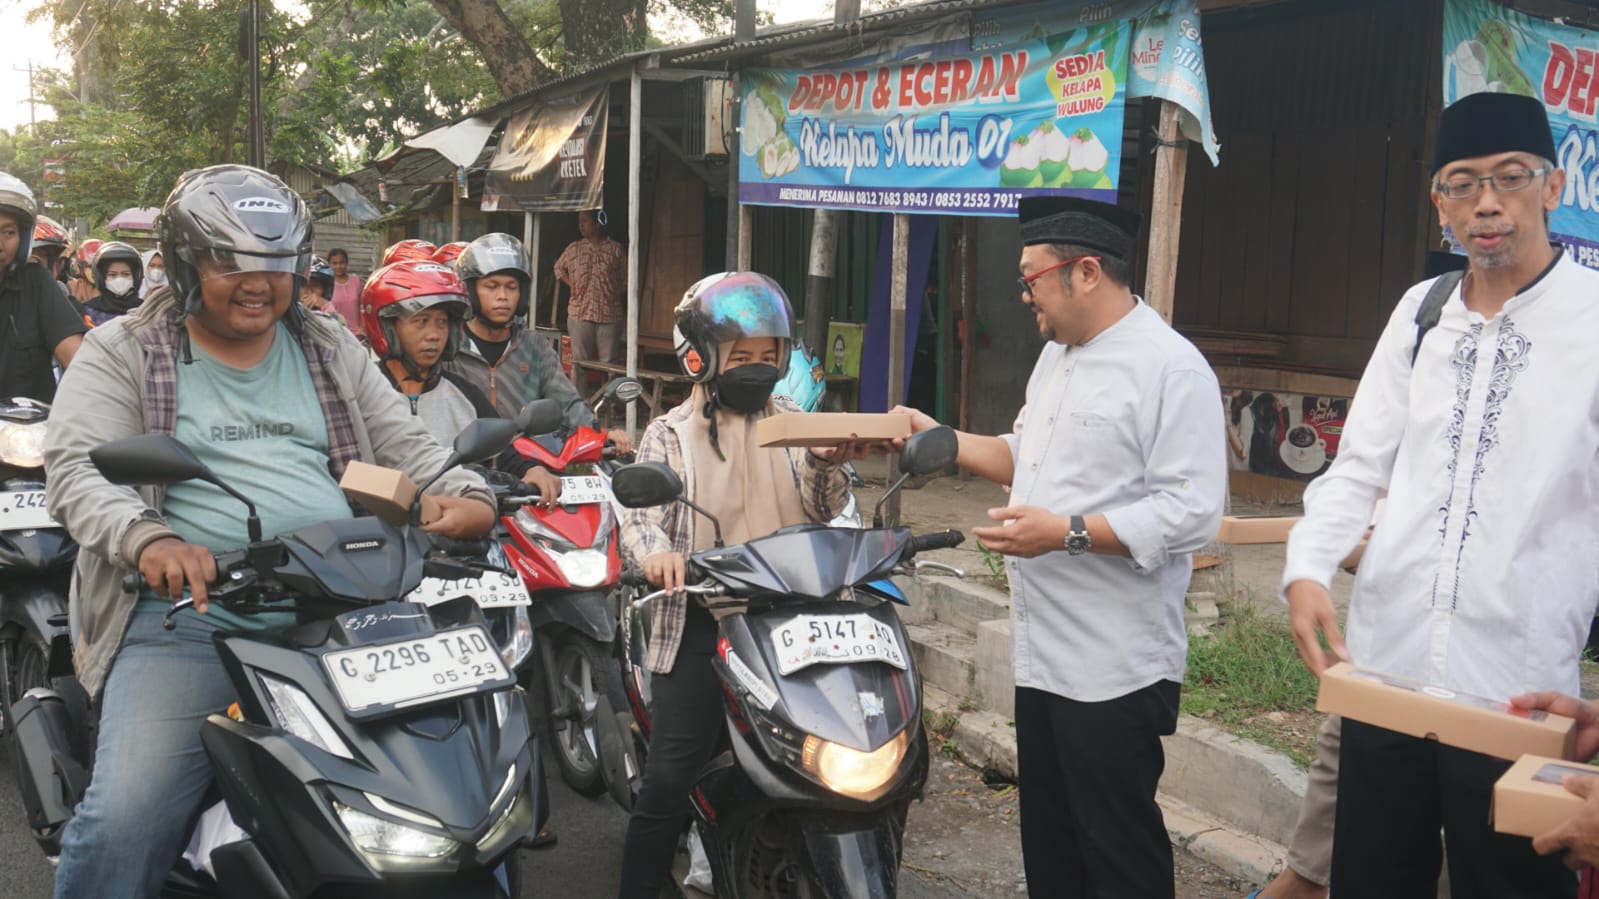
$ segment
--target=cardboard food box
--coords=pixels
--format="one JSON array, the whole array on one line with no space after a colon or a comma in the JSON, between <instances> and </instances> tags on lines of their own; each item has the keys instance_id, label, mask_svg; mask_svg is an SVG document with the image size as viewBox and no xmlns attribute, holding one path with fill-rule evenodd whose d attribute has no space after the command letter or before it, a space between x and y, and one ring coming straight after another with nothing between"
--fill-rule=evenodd
<instances>
[{"instance_id":1,"label":"cardboard food box","mask_svg":"<svg viewBox=\"0 0 1599 899\"><path fill-rule=\"evenodd\" d=\"M1218 542L1237 545L1272 544L1285 543L1292 527L1301 519L1297 517L1248 517L1224 516L1217 538Z\"/></svg>"},{"instance_id":2,"label":"cardboard food box","mask_svg":"<svg viewBox=\"0 0 1599 899\"><path fill-rule=\"evenodd\" d=\"M757 442L764 447L795 447L832 446L849 440L882 441L909 437L911 433L910 417L904 414L882 413L780 413L760 420L756 427Z\"/></svg>"},{"instance_id":3,"label":"cardboard food box","mask_svg":"<svg viewBox=\"0 0 1599 899\"><path fill-rule=\"evenodd\" d=\"M1340 663L1322 673L1316 709L1394 731L1509 760L1528 754L1562 758L1574 749L1575 720L1541 711L1517 709L1504 702L1464 694L1405 678Z\"/></svg>"},{"instance_id":4,"label":"cardboard food box","mask_svg":"<svg viewBox=\"0 0 1599 899\"><path fill-rule=\"evenodd\" d=\"M368 511L393 525L400 526L409 522L410 509L418 488L403 472L358 461L349 463L340 482L340 487L346 495ZM438 519L441 513L437 503L432 496L423 494L421 506L421 523L426 524Z\"/></svg>"},{"instance_id":5,"label":"cardboard food box","mask_svg":"<svg viewBox=\"0 0 1599 899\"><path fill-rule=\"evenodd\" d=\"M1494 828L1497 832L1530 837L1541 835L1563 824L1580 810L1585 800L1567 790L1562 783L1564 775L1599 776L1599 767L1542 756L1524 755L1495 783L1492 810Z\"/></svg>"}]
</instances>

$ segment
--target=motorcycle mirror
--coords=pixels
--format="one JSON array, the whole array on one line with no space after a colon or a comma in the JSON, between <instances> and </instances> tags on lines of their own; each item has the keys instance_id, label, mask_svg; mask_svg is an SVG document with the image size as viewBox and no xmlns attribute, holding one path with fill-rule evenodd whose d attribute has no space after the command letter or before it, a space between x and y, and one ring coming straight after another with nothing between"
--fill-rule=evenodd
<instances>
[{"instance_id":1,"label":"motorcycle mirror","mask_svg":"<svg viewBox=\"0 0 1599 899\"><path fill-rule=\"evenodd\" d=\"M500 454L510 446L517 433L516 424L501 417L475 420L460 432L454 442L454 455L458 462L470 463L487 461Z\"/></svg>"},{"instance_id":2,"label":"motorcycle mirror","mask_svg":"<svg viewBox=\"0 0 1599 899\"><path fill-rule=\"evenodd\" d=\"M91 461L108 481L122 486L167 485L189 480L201 480L216 486L246 505L248 512L246 523L248 536L252 544L262 541L262 528L255 505L248 498L220 480L188 447L167 434L144 434L111 442L92 449L89 454Z\"/></svg>"},{"instance_id":3,"label":"motorcycle mirror","mask_svg":"<svg viewBox=\"0 0 1599 899\"><path fill-rule=\"evenodd\" d=\"M611 402L633 403L643 395L644 387L640 381L631 377L620 377L611 381L604 390L604 401Z\"/></svg>"},{"instance_id":4,"label":"motorcycle mirror","mask_svg":"<svg viewBox=\"0 0 1599 899\"><path fill-rule=\"evenodd\" d=\"M656 506L676 501L709 519L714 529L716 547L724 546L719 520L712 514L683 496L684 487L677 473L662 462L645 462L621 467L612 474L611 486L613 494L621 505L628 508L642 508Z\"/></svg>"},{"instance_id":5,"label":"motorcycle mirror","mask_svg":"<svg viewBox=\"0 0 1599 899\"><path fill-rule=\"evenodd\" d=\"M541 398L530 402L520 410L515 423L518 432L530 436L536 436L552 433L560 428L564 419L562 407L558 401L548 398Z\"/></svg>"},{"instance_id":6,"label":"motorcycle mirror","mask_svg":"<svg viewBox=\"0 0 1599 899\"><path fill-rule=\"evenodd\" d=\"M953 429L947 426L940 426L913 435L907 439L901 453L900 464L901 470L912 475L925 475L944 469L955 463L958 453L958 438Z\"/></svg>"},{"instance_id":7,"label":"motorcycle mirror","mask_svg":"<svg viewBox=\"0 0 1599 899\"><path fill-rule=\"evenodd\" d=\"M91 461L106 479L114 484L134 486L149 485L166 485L194 479L210 479L210 471L189 448L169 435L152 433L117 440L92 449L89 454Z\"/></svg>"},{"instance_id":8,"label":"motorcycle mirror","mask_svg":"<svg viewBox=\"0 0 1599 899\"><path fill-rule=\"evenodd\" d=\"M643 508L663 505L679 499L683 491L682 481L672 469L660 462L644 462L620 467L612 474L611 489L618 502L628 508Z\"/></svg>"}]
</instances>

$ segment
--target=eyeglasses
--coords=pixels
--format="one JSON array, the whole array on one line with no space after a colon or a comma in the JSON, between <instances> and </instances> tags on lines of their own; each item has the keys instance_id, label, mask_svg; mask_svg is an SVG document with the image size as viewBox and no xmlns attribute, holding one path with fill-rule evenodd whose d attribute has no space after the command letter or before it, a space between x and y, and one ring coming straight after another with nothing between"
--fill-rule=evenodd
<instances>
[{"instance_id":1,"label":"eyeglasses","mask_svg":"<svg viewBox=\"0 0 1599 899\"><path fill-rule=\"evenodd\" d=\"M1480 191L1482 183L1491 182L1496 192L1502 193L1519 191L1528 187L1536 176L1549 174L1551 170L1548 166L1537 169L1515 168L1487 176L1455 176L1437 184L1436 189L1445 197L1452 200L1462 200L1474 198Z\"/></svg>"},{"instance_id":2,"label":"eyeglasses","mask_svg":"<svg viewBox=\"0 0 1599 899\"><path fill-rule=\"evenodd\" d=\"M1101 261L1101 256L1085 255L1065 259L1044 268L1030 275L1019 277L1017 281L1024 296L1031 299L1033 295L1033 282L1048 273L1085 259L1092 259L1097 262Z\"/></svg>"}]
</instances>

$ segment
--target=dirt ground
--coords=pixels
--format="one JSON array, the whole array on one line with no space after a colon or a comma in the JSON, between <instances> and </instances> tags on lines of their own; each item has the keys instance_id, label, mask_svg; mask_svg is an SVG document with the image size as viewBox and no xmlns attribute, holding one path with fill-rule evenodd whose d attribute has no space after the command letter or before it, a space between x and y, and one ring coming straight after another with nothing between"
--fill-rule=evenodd
<instances>
[{"instance_id":1,"label":"dirt ground","mask_svg":"<svg viewBox=\"0 0 1599 899\"><path fill-rule=\"evenodd\" d=\"M981 773L935 750L925 801L911 806L903 864L906 869L975 897L1026 895L1019 834L1018 788L1011 784L986 784ZM1175 857L1177 899L1242 899L1255 885L1245 885L1226 873L1181 851Z\"/></svg>"}]
</instances>

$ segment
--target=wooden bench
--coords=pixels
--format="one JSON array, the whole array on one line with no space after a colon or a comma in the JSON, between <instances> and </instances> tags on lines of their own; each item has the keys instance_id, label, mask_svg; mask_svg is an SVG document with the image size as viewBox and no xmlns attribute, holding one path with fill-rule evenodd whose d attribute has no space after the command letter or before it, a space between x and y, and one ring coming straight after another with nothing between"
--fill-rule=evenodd
<instances>
[{"instance_id":1,"label":"wooden bench","mask_svg":"<svg viewBox=\"0 0 1599 899\"><path fill-rule=\"evenodd\" d=\"M686 385L691 388L693 382L690 377L681 373L640 368L634 375L647 388L641 398L649 409L649 418L654 418L663 412L663 394L668 386ZM606 381L616 377L629 375L626 366L593 360L577 360L573 359L573 381L581 387L584 372L593 371L607 376ZM586 398L591 408L597 403L604 391L603 383Z\"/></svg>"}]
</instances>

